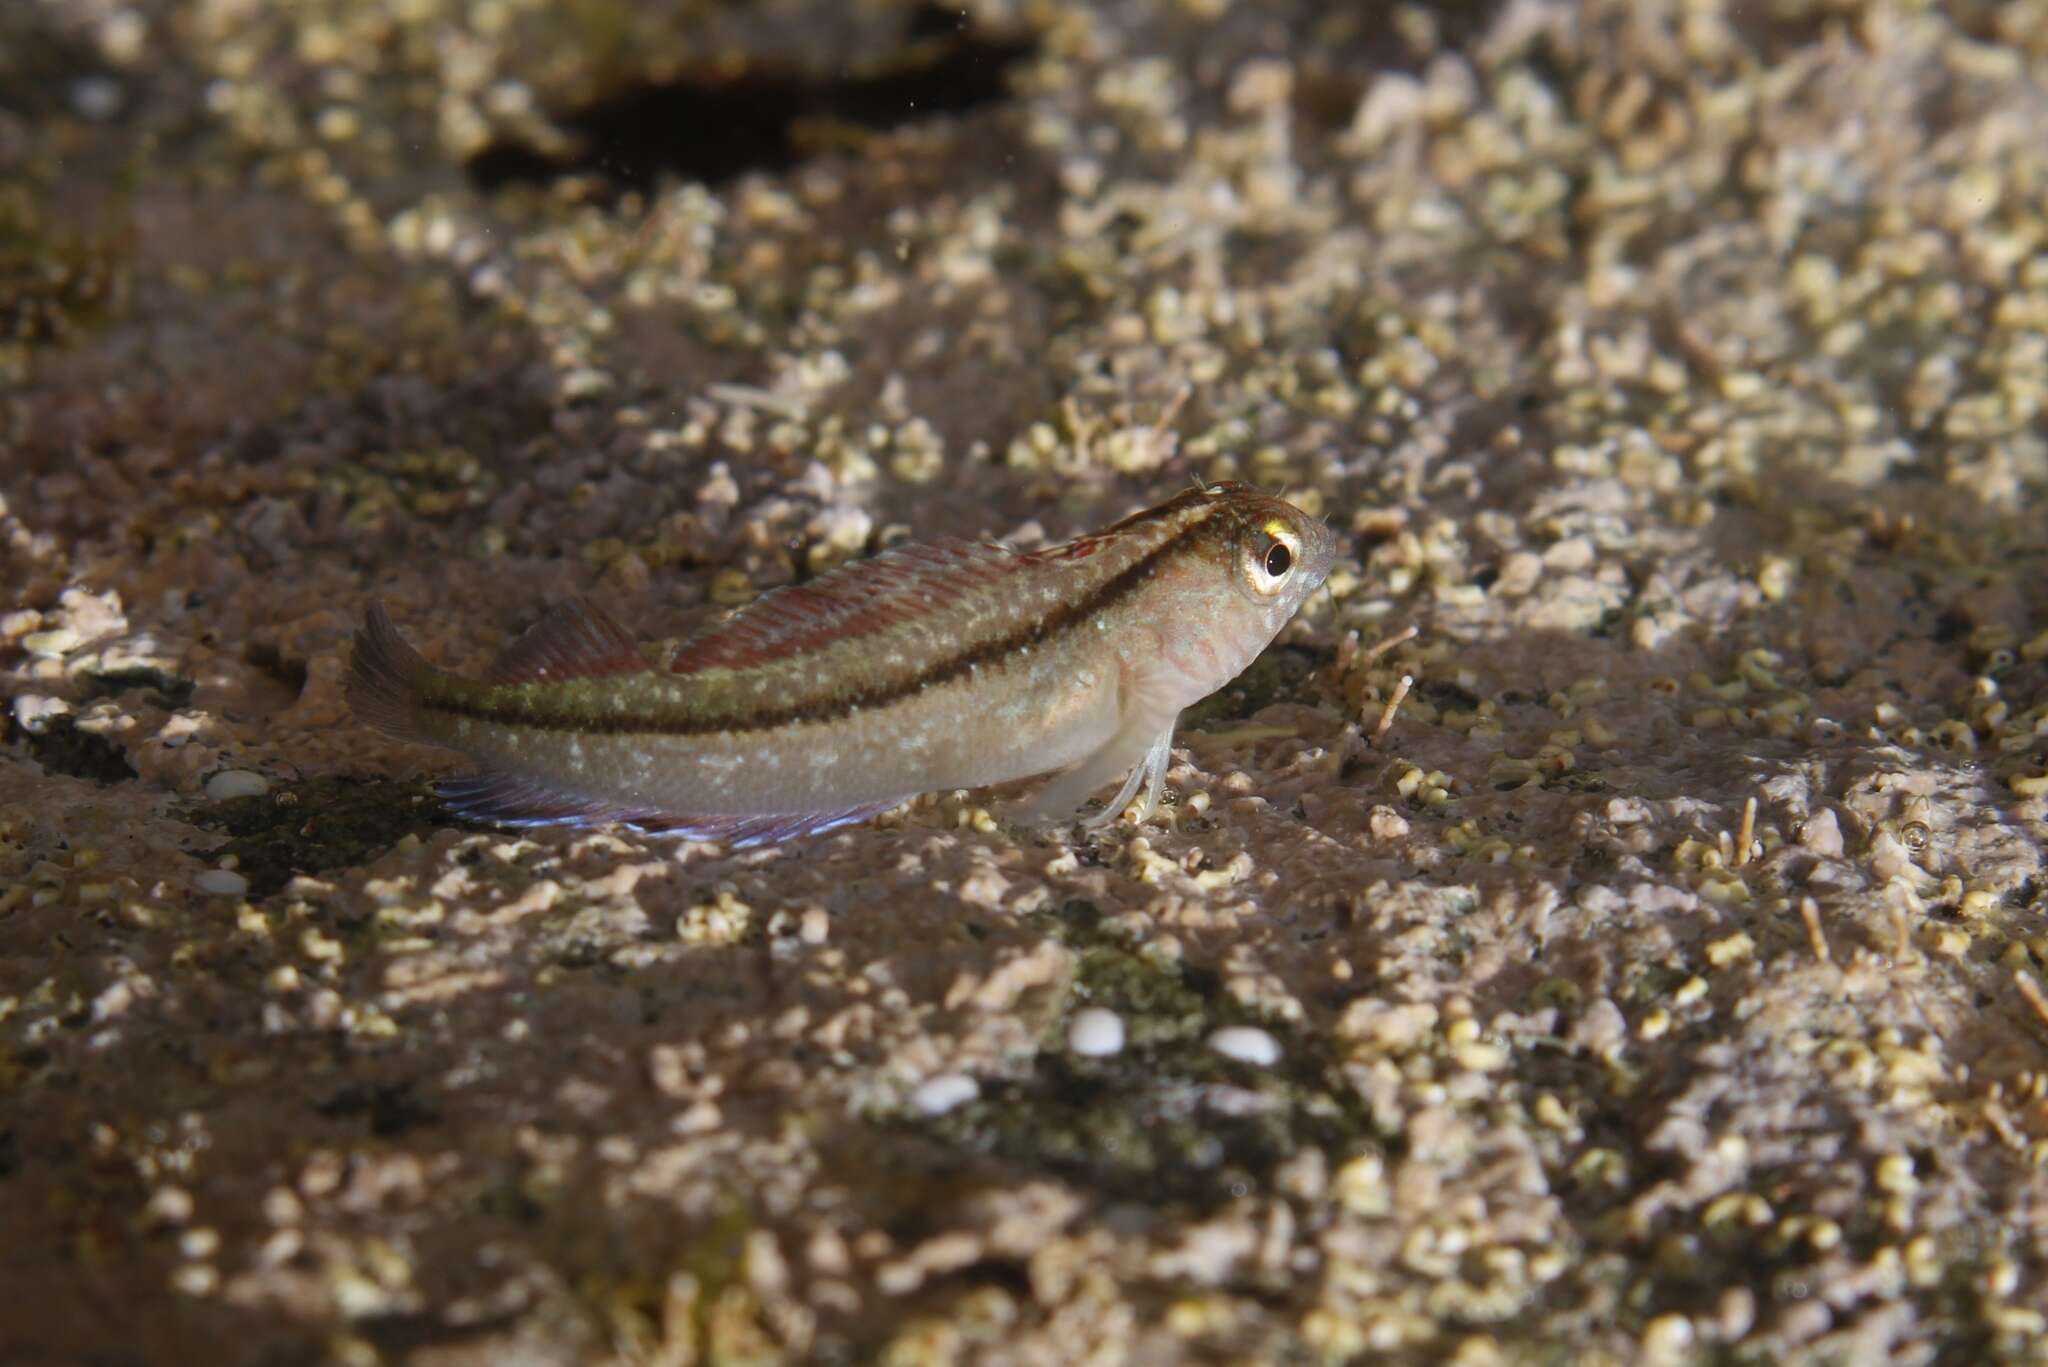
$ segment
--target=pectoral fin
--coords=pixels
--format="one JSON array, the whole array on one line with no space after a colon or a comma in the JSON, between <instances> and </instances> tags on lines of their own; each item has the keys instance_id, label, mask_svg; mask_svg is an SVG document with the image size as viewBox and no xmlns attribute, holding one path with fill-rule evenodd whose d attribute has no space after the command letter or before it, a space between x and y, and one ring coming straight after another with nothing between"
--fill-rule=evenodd
<instances>
[{"instance_id":1,"label":"pectoral fin","mask_svg":"<svg viewBox=\"0 0 2048 1367\"><path fill-rule=\"evenodd\" d=\"M1127 722L1113 738L1079 763L1055 778L1019 812L1020 819L1033 825L1070 820L1079 804L1122 774L1126 775L1123 785L1105 807L1080 821L1085 829L1099 828L1119 817L1143 783L1145 792L1138 819L1143 822L1156 810L1170 756L1176 714L1169 715L1163 723L1144 715Z\"/></svg>"},{"instance_id":2,"label":"pectoral fin","mask_svg":"<svg viewBox=\"0 0 2048 1367\"><path fill-rule=\"evenodd\" d=\"M1105 807L1080 821L1083 829L1094 829L1116 820L1123 813L1143 781L1145 793L1136 817L1139 824L1149 820L1156 810L1163 790L1166 769L1170 761L1174 723L1170 721L1159 731L1142 759L1132 767L1123 785Z\"/></svg>"}]
</instances>

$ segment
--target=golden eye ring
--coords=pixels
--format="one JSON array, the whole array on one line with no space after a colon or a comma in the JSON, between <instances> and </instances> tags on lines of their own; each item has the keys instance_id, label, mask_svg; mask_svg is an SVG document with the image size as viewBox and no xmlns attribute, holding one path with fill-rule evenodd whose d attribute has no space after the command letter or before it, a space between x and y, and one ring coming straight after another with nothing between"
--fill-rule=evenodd
<instances>
[{"instance_id":1,"label":"golden eye ring","mask_svg":"<svg viewBox=\"0 0 2048 1367\"><path fill-rule=\"evenodd\" d=\"M1261 536L1244 550L1243 573L1247 587L1261 598L1270 598L1279 594L1301 561L1299 538L1284 523L1270 522L1259 529Z\"/></svg>"}]
</instances>

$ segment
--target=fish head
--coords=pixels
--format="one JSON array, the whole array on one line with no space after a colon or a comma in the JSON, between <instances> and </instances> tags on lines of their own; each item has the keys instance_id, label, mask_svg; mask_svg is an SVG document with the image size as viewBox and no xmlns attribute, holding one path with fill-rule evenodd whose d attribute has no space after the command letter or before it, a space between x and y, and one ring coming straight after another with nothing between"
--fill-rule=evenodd
<instances>
[{"instance_id":1,"label":"fish head","mask_svg":"<svg viewBox=\"0 0 2048 1367\"><path fill-rule=\"evenodd\" d=\"M1149 653L1166 664L1173 695L1183 707L1226 684L1261 653L1332 571L1338 540L1322 523L1286 501L1238 483L1220 483L1187 494L1177 502L1188 527L1175 554L1159 568L1153 587L1133 606L1144 636L1154 644Z\"/></svg>"},{"instance_id":2,"label":"fish head","mask_svg":"<svg viewBox=\"0 0 2048 1367\"><path fill-rule=\"evenodd\" d=\"M1227 575L1236 594L1267 626L1269 639L1326 580L1334 564L1338 547L1337 539L1324 523L1284 500L1240 484L1211 485L1211 495L1223 503L1232 515L1226 522L1231 534L1221 542L1220 568Z\"/></svg>"}]
</instances>

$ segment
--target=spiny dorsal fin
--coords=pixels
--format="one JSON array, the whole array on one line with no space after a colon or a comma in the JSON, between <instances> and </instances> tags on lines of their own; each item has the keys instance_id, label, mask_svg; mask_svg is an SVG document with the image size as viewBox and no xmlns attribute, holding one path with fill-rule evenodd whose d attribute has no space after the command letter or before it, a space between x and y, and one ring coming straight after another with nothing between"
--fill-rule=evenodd
<instances>
[{"instance_id":1,"label":"spiny dorsal fin","mask_svg":"<svg viewBox=\"0 0 2048 1367\"><path fill-rule=\"evenodd\" d=\"M491 664L485 676L494 685L608 676L646 671L650 665L632 636L593 602L578 598L554 606Z\"/></svg>"},{"instance_id":2,"label":"spiny dorsal fin","mask_svg":"<svg viewBox=\"0 0 2048 1367\"><path fill-rule=\"evenodd\" d=\"M971 591L1017 571L1024 559L1004 546L956 539L943 539L898 547L843 566L811 582L775 590L734 616L687 641L668 664L675 673L689 673L708 668L745 668L821 648L836 641L867 635L946 607Z\"/></svg>"}]
</instances>

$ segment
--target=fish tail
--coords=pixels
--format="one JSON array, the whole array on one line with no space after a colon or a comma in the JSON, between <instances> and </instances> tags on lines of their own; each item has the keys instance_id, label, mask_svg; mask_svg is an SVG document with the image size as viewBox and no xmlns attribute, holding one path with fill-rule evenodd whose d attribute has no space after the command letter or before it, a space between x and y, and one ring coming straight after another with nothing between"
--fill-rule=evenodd
<instances>
[{"instance_id":1,"label":"fish tail","mask_svg":"<svg viewBox=\"0 0 2048 1367\"><path fill-rule=\"evenodd\" d=\"M441 673L402 638L382 603L374 598L368 606L364 623L356 634L345 689L348 704L358 719L381 732L402 740L436 741L424 703L426 686Z\"/></svg>"}]
</instances>

